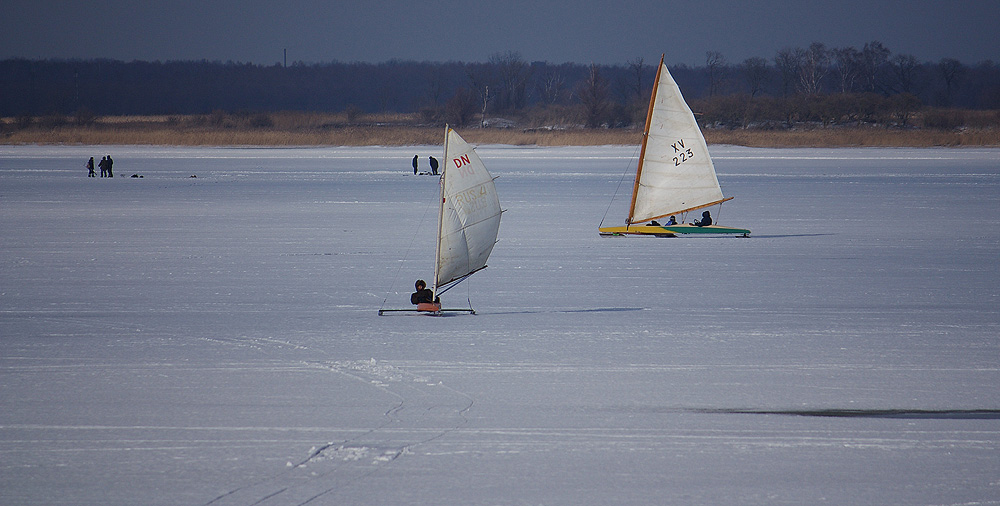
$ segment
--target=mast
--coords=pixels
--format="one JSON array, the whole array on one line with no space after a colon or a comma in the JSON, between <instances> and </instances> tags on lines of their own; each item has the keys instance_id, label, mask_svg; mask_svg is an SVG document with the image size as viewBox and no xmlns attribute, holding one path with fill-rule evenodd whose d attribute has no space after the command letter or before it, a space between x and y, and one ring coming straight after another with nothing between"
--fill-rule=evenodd
<instances>
[{"instance_id":1,"label":"mast","mask_svg":"<svg viewBox=\"0 0 1000 506\"><path fill-rule=\"evenodd\" d=\"M645 123L639 159L633 189L629 212L626 222L627 225L631 225L634 214L636 200L643 164L653 111L665 55L661 53L661 59L655 77Z\"/></svg>"},{"instance_id":2,"label":"mast","mask_svg":"<svg viewBox=\"0 0 1000 506\"><path fill-rule=\"evenodd\" d=\"M444 149L442 171L439 181L440 190L439 207L439 215L436 241L434 270L432 284L432 293L436 298L437 294L437 284L440 267L440 259L443 225L445 197L445 178L447 173L448 159L448 141L450 126L446 124L444 139Z\"/></svg>"}]
</instances>

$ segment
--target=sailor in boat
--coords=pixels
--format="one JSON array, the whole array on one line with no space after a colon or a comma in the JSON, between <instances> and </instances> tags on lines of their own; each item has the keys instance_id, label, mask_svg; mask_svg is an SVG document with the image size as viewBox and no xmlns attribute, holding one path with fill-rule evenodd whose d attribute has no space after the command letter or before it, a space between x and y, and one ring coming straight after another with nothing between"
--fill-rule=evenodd
<instances>
[{"instance_id":1,"label":"sailor in boat","mask_svg":"<svg viewBox=\"0 0 1000 506\"><path fill-rule=\"evenodd\" d=\"M669 226L676 225L677 223L675 217L676 216L670 216L669 220L668 221L665 225L665 226Z\"/></svg>"},{"instance_id":2,"label":"sailor in boat","mask_svg":"<svg viewBox=\"0 0 1000 506\"><path fill-rule=\"evenodd\" d=\"M695 220L693 225L700 227L708 226L712 225L712 219L709 211L704 211L702 215L702 220Z\"/></svg>"},{"instance_id":3,"label":"sailor in boat","mask_svg":"<svg viewBox=\"0 0 1000 506\"><path fill-rule=\"evenodd\" d=\"M419 279L415 283L415 287L416 291L411 295L411 303L415 305L423 303L440 303L439 297L435 299L433 292L429 289L426 288L425 280Z\"/></svg>"}]
</instances>

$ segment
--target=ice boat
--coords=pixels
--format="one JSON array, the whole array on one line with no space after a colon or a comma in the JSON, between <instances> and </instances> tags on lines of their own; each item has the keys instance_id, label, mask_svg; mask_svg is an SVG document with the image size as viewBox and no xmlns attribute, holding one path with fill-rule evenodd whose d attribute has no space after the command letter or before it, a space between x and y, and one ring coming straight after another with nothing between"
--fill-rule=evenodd
<instances>
[{"instance_id":1,"label":"ice boat","mask_svg":"<svg viewBox=\"0 0 1000 506\"><path fill-rule=\"evenodd\" d=\"M484 268L497 240L502 211L494 183L495 178L489 173L473 147L451 128L446 126L444 144L444 168L441 173L434 274L431 290L435 301L442 294L470 276ZM379 315L396 311L412 311L435 314L446 312L465 312L475 314L475 310L471 308L451 309L443 308L439 302L417 304L415 309L379 309Z\"/></svg>"},{"instance_id":2,"label":"ice boat","mask_svg":"<svg viewBox=\"0 0 1000 506\"><path fill-rule=\"evenodd\" d=\"M734 234L746 237L751 233L746 229L720 226L716 224L701 226L685 222L686 213L715 206L732 199L724 197L703 135L691 110L686 103L661 57L649 106L633 188L630 208L624 226L599 227L599 233L603 236L639 235L669 237L679 234ZM656 221L675 215L681 222L675 225L661 225Z\"/></svg>"}]
</instances>

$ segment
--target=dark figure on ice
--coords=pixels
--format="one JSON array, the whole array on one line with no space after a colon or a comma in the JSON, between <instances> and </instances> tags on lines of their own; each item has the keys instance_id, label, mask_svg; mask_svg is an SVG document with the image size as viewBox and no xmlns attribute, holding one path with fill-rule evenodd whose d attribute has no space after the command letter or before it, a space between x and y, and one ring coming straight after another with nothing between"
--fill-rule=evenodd
<instances>
[{"instance_id":1,"label":"dark figure on ice","mask_svg":"<svg viewBox=\"0 0 1000 506\"><path fill-rule=\"evenodd\" d=\"M100 177L105 178L103 177L107 177L107 171L108 173L107 164L107 157L102 157L102 158L98 165L100 169Z\"/></svg>"},{"instance_id":2,"label":"dark figure on ice","mask_svg":"<svg viewBox=\"0 0 1000 506\"><path fill-rule=\"evenodd\" d=\"M413 171L414 175L417 175L418 171L418 155L414 155L412 162Z\"/></svg>"},{"instance_id":3,"label":"dark figure on ice","mask_svg":"<svg viewBox=\"0 0 1000 506\"><path fill-rule=\"evenodd\" d=\"M438 169L439 165L437 159L430 155L429 159L431 170L433 175L438 175Z\"/></svg>"},{"instance_id":4,"label":"dark figure on ice","mask_svg":"<svg viewBox=\"0 0 1000 506\"><path fill-rule=\"evenodd\" d=\"M107 155L106 160L106 165L108 177L114 177L113 174L112 165L113 167L113 161L110 155Z\"/></svg>"},{"instance_id":5,"label":"dark figure on ice","mask_svg":"<svg viewBox=\"0 0 1000 506\"><path fill-rule=\"evenodd\" d=\"M712 219L709 211L704 211L702 215L702 220L695 220L693 224L699 227L709 226L713 224Z\"/></svg>"},{"instance_id":6,"label":"dark figure on ice","mask_svg":"<svg viewBox=\"0 0 1000 506\"><path fill-rule=\"evenodd\" d=\"M440 298L435 298L433 292L429 289L427 289L425 281L418 279L415 283L415 287L416 291L411 295L411 303L415 305L422 303L440 302Z\"/></svg>"},{"instance_id":7,"label":"dark figure on ice","mask_svg":"<svg viewBox=\"0 0 1000 506\"><path fill-rule=\"evenodd\" d=\"M90 157L89 161L87 162L86 166L88 170L88 177L96 177L95 172L94 158Z\"/></svg>"}]
</instances>

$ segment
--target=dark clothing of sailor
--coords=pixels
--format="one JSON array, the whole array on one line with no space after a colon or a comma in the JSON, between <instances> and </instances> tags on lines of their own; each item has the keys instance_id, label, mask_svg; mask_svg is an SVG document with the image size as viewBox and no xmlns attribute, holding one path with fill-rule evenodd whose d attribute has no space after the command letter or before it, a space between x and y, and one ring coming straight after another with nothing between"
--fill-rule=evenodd
<instances>
[{"instance_id":1,"label":"dark clothing of sailor","mask_svg":"<svg viewBox=\"0 0 1000 506\"><path fill-rule=\"evenodd\" d=\"M669 226L676 225L676 221L675 216L671 216L665 226Z\"/></svg>"},{"instance_id":2,"label":"dark clothing of sailor","mask_svg":"<svg viewBox=\"0 0 1000 506\"><path fill-rule=\"evenodd\" d=\"M702 220L695 220L694 225L700 227L708 226L712 225L712 219L709 211L705 211L702 215Z\"/></svg>"},{"instance_id":3,"label":"dark clothing of sailor","mask_svg":"<svg viewBox=\"0 0 1000 506\"><path fill-rule=\"evenodd\" d=\"M411 295L411 303L414 304L425 303L429 303L433 302L433 293L430 289L424 288L418 290Z\"/></svg>"},{"instance_id":4,"label":"dark clothing of sailor","mask_svg":"<svg viewBox=\"0 0 1000 506\"><path fill-rule=\"evenodd\" d=\"M415 292L411 296L411 303L415 305L417 304L424 303L440 302L440 298L435 298L432 290L426 288L426 283L422 280L417 280L415 283Z\"/></svg>"}]
</instances>

